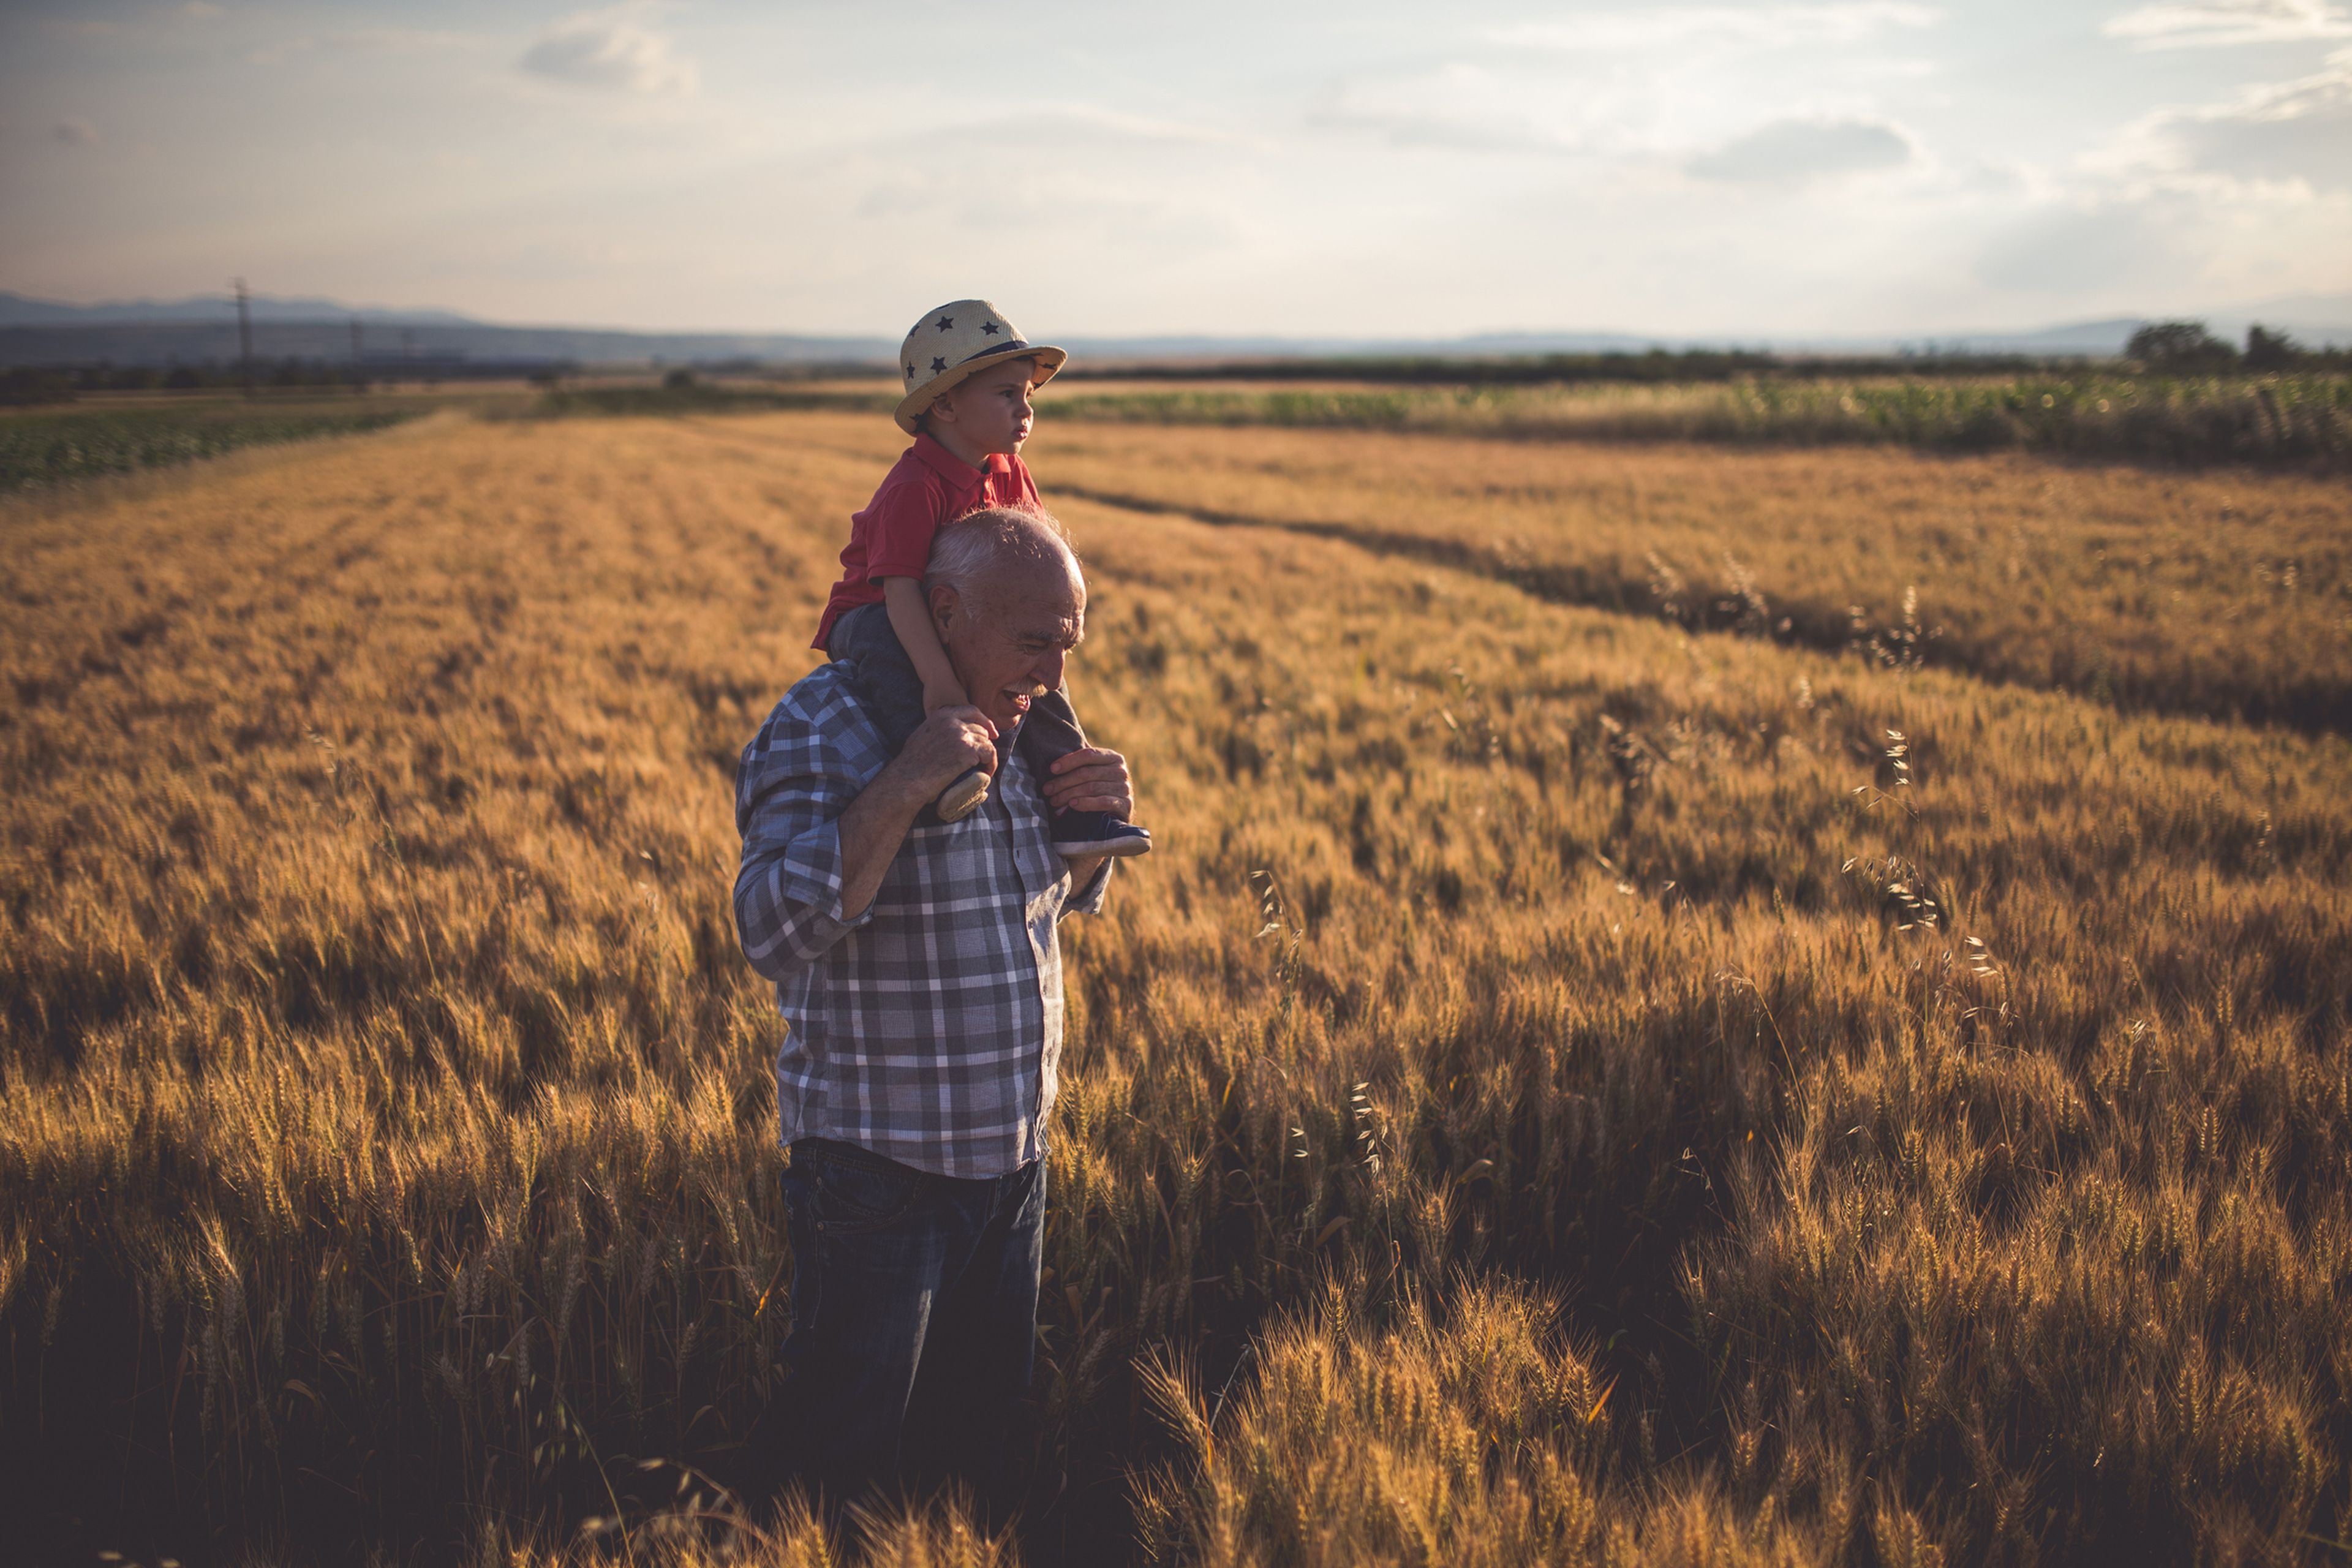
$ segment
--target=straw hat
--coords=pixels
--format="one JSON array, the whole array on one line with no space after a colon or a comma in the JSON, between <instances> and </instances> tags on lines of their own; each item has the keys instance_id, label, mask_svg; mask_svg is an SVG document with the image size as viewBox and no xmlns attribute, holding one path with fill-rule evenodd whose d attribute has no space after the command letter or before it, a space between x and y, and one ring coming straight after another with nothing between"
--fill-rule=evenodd
<instances>
[{"instance_id":1,"label":"straw hat","mask_svg":"<svg viewBox=\"0 0 2352 1568\"><path fill-rule=\"evenodd\" d=\"M909 332L901 346L899 360L907 393L894 413L898 425L909 435L918 433L918 420L933 400L975 373L1006 358L1032 358L1037 365L1034 384L1047 380L1066 363L1067 353L1061 348L1026 342L1010 321L987 300L965 300L948 303L928 313Z\"/></svg>"}]
</instances>

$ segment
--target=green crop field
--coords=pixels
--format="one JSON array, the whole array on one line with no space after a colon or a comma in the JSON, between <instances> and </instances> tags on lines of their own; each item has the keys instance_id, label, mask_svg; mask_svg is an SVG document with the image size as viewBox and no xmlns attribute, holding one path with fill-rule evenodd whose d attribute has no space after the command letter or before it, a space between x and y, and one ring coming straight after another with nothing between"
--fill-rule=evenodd
<instances>
[{"instance_id":1,"label":"green crop field","mask_svg":"<svg viewBox=\"0 0 2352 1568\"><path fill-rule=\"evenodd\" d=\"M254 447L380 429L426 411L424 407L373 399L253 403L215 397L181 404L148 403L90 408L45 409L0 415L0 494L61 481L122 474Z\"/></svg>"},{"instance_id":2,"label":"green crop field","mask_svg":"<svg viewBox=\"0 0 2352 1568\"><path fill-rule=\"evenodd\" d=\"M1341 385L1291 389L1060 391L1057 417L1149 423L1423 431L1553 440L1700 440L1742 444L1893 445L1950 451L2031 450L2079 457L2181 462L2242 461L2338 468L2352 458L2352 377L2337 373L2183 377L2089 370L1966 379L1827 376L1748 376L1723 384L1574 384L1562 385L1377 388Z\"/></svg>"}]
</instances>

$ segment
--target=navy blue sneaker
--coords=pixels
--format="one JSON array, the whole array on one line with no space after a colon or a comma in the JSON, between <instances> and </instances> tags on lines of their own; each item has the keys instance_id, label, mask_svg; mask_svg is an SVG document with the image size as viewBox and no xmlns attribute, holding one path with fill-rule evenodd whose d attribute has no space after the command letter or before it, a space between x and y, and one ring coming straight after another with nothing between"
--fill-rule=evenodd
<instances>
[{"instance_id":1,"label":"navy blue sneaker","mask_svg":"<svg viewBox=\"0 0 2352 1568\"><path fill-rule=\"evenodd\" d=\"M1101 812L1065 812L1055 814L1052 820L1053 849L1063 857L1075 859L1099 857L1128 857L1147 854L1152 847L1150 831Z\"/></svg>"}]
</instances>

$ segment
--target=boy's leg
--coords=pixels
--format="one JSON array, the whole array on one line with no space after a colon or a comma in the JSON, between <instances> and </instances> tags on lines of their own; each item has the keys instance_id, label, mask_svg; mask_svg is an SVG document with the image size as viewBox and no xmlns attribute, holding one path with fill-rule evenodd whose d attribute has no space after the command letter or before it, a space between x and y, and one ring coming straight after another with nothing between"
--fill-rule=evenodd
<instances>
[{"instance_id":1,"label":"boy's leg","mask_svg":"<svg viewBox=\"0 0 2352 1568\"><path fill-rule=\"evenodd\" d=\"M886 607L877 605L860 606L845 614L835 624L827 644L828 658L854 665L856 689L894 756L927 718L922 680L889 623ZM951 783L918 822L954 820L971 812L985 795L987 777L975 769Z\"/></svg>"},{"instance_id":2,"label":"boy's leg","mask_svg":"<svg viewBox=\"0 0 2352 1568\"><path fill-rule=\"evenodd\" d=\"M1023 721L1016 744L1041 790L1051 778L1054 762L1088 745L1064 687L1036 700ZM1101 855L1124 856L1148 852L1152 842L1148 831L1102 812L1049 811L1051 835L1055 850L1072 859Z\"/></svg>"},{"instance_id":3,"label":"boy's leg","mask_svg":"<svg viewBox=\"0 0 2352 1568\"><path fill-rule=\"evenodd\" d=\"M853 664L856 687L889 750L895 754L925 719L921 679L893 630L883 605L863 605L845 613L835 625L825 650L833 660Z\"/></svg>"}]
</instances>

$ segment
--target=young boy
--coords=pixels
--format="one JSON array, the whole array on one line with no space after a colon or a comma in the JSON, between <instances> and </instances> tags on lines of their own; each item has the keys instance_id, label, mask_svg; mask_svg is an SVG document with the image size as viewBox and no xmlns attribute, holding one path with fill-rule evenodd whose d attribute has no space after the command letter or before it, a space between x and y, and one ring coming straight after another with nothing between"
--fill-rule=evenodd
<instances>
[{"instance_id":1,"label":"young boy","mask_svg":"<svg viewBox=\"0 0 2352 1568\"><path fill-rule=\"evenodd\" d=\"M835 660L855 661L858 692L894 752L932 711L969 701L932 625L921 582L935 532L970 512L993 506L1042 510L1035 487L1018 453L1033 425L1030 393L1067 362L1063 349L1028 343L992 304L967 299L931 310L908 335L898 357L907 391L894 417L917 440L892 468L866 508L854 516L850 539L841 556L845 576L832 590L814 646ZM1152 842L1147 830L1101 813L1055 811L1050 826L1054 849L1069 858L1145 854ZM1020 723L1017 742L1041 784L1055 760L1087 744L1064 689L1039 698ZM991 776L975 769L950 784L928 813L945 824L961 820L983 801Z\"/></svg>"}]
</instances>

